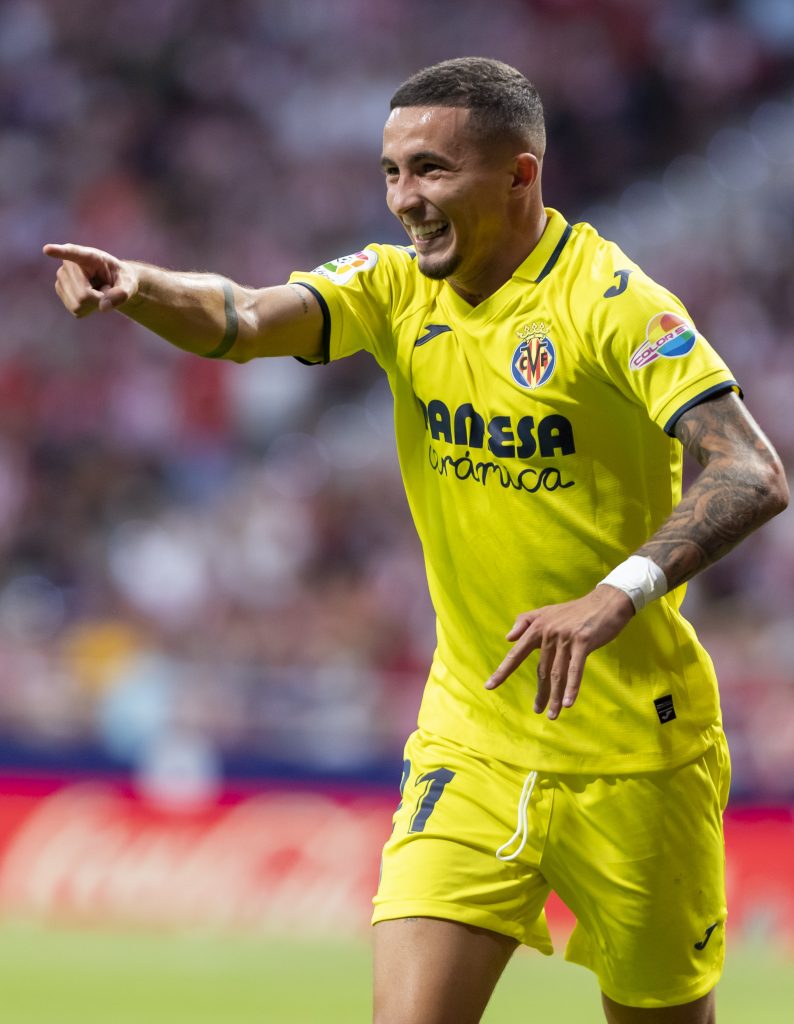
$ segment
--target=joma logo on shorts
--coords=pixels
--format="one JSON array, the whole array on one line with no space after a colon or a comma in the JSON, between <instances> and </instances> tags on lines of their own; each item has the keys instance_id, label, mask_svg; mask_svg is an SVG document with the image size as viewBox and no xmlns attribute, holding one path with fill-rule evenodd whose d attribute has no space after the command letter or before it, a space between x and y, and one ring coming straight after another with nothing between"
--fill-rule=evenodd
<instances>
[{"instance_id":1,"label":"joma logo on shorts","mask_svg":"<svg viewBox=\"0 0 794 1024\"><path fill-rule=\"evenodd\" d=\"M720 922L716 922L706 929L704 938L700 941L694 944L694 948L701 950L705 948L713 932Z\"/></svg>"}]
</instances>

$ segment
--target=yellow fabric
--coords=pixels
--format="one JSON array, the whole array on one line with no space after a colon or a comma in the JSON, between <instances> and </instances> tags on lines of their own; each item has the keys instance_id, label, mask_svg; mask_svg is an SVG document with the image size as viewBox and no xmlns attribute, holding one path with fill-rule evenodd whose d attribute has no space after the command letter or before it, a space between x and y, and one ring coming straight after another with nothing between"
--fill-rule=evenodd
<instances>
[{"instance_id":1,"label":"yellow fabric","mask_svg":"<svg viewBox=\"0 0 794 1024\"><path fill-rule=\"evenodd\" d=\"M702 336L687 328L688 314L680 302L586 224L569 225L550 209L548 225L537 247L505 286L473 308L445 283L422 277L409 247L371 244L362 252L290 278L311 288L325 309L329 359L337 359L362 349L372 353L386 372L394 395L397 446L408 500L423 547L430 590L436 612L438 642L419 716L420 727L517 765L568 772L653 770L688 761L712 744L721 727L716 681L710 660L679 610L684 587L643 609L613 643L589 656L578 702L553 722L532 713L537 653L495 692L482 687L509 647L504 638L519 612L583 595L652 534L680 499L682 446L665 432L678 412L705 394L735 385L727 367ZM675 345L678 333L692 344L684 355L664 355L659 346ZM656 709L671 696L675 716Z\"/></svg>"},{"instance_id":2,"label":"yellow fabric","mask_svg":"<svg viewBox=\"0 0 794 1024\"><path fill-rule=\"evenodd\" d=\"M640 775L569 775L538 772L525 808L526 839L516 813L528 782L524 769L492 759L420 730L409 737L401 803L394 817L393 833L384 848L380 886L374 901L373 922L426 915L488 928L550 954L552 947L543 909L550 890L556 891L578 919L567 946L565 957L594 971L604 992L616 1002L637 1007L664 1007L693 1001L708 993L719 979L723 967L726 913L724 847L721 812L727 800L730 776L727 748L723 735L698 759L672 769ZM500 862L495 853L516 853L514 860Z\"/></svg>"}]
</instances>

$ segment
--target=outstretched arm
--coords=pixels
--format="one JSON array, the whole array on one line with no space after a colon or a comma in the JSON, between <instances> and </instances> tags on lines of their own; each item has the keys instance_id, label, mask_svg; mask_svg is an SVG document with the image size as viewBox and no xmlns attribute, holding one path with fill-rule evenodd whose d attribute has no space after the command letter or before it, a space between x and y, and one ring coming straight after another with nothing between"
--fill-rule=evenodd
<instances>
[{"instance_id":1,"label":"outstretched arm","mask_svg":"<svg viewBox=\"0 0 794 1024\"><path fill-rule=\"evenodd\" d=\"M695 406L680 417L675 429L676 436L704 468L669 517L636 554L650 559L664 572L669 589L675 588L726 554L744 538L787 506L789 494L784 471L776 452L736 395L728 394ZM636 612L631 600L622 590L603 584L579 599L522 613L506 638L515 643L486 684L490 690L502 684L533 650L540 650L535 711L541 713L548 705L548 717L556 719L562 707L570 707L577 698L587 655L615 638Z\"/></svg>"},{"instance_id":2,"label":"outstretched arm","mask_svg":"<svg viewBox=\"0 0 794 1024\"><path fill-rule=\"evenodd\" d=\"M101 250L70 244L47 244L43 250L46 255L63 261L56 275L56 291L66 308L77 318L96 312L117 310L184 350L200 355L242 362L260 356L292 355L316 362L322 355L322 312L312 292L296 284L259 289L246 288L216 274L174 272L138 262L121 260Z\"/></svg>"}]
</instances>

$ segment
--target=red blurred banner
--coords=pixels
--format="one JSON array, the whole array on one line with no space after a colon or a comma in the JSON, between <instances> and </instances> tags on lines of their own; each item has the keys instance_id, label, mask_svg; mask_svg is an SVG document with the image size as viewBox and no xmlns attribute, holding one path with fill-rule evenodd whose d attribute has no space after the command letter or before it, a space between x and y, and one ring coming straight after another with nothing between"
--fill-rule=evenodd
<instances>
[{"instance_id":1,"label":"red blurred banner","mask_svg":"<svg viewBox=\"0 0 794 1024\"><path fill-rule=\"evenodd\" d=\"M120 926L227 928L301 934L352 932L365 929L378 873L380 849L390 830L393 801L386 795L353 789L318 791L282 786L226 793L220 801L178 810L141 798L128 787L102 782L64 782L0 779L0 912L8 917ZM730 920L732 933L794 946L794 814L790 809L769 811L741 809L726 815ZM559 901L549 901L550 926L558 934L568 928L571 917Z\"/></svg>"}]
</instances>

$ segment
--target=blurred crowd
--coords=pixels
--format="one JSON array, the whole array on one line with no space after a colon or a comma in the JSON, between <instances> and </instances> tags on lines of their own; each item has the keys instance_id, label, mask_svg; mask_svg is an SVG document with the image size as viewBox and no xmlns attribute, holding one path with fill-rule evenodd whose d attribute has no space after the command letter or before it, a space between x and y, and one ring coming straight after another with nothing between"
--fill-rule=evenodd
<instances>
[{"instance_id":1,"label":"blurred crowd","mask_svg":"<svg viewBox=\"0 0 794 1024\"><path fill-rule=\"evenodd\" d=\"M791 468L794 464L794 102L794 5L776 0L505 0L500 4L438 0L291 0L137 0L6 0L0 8L0 288L0 764L11 766L21 750L34 766L87 753L134 771L145 784L187 794L272 763L296 772L374 775L376 765L399 765L402 740L412 724L434 640L434 622L396 465L387 386L366 356L321 369L289 361L230 366L185 356L114 313L73 322L51 292L56 265L39 254L43 242L71 240L173 268L218 270L248 284L271 284L370 241L404 241L385 209L378 166L381 127L393 89L417 68L450 56L476 52L514 63L538 84L550 123L545 198L572 219L587 218L685 300L701 331L721 349L742 384L750 406ZM718 664L738 797L777 801L794 794L794 524L787 513L690 586L686 607Z\"/></svg>"}]
</instances>

